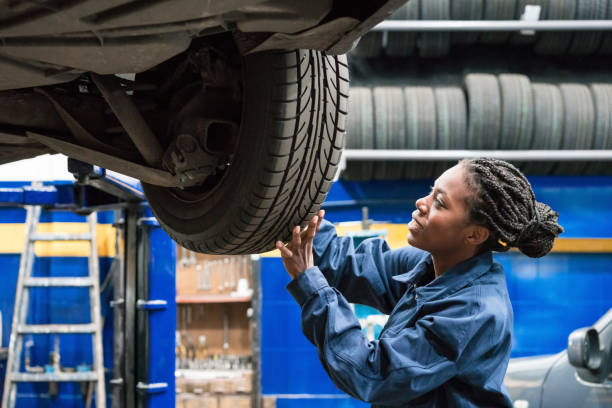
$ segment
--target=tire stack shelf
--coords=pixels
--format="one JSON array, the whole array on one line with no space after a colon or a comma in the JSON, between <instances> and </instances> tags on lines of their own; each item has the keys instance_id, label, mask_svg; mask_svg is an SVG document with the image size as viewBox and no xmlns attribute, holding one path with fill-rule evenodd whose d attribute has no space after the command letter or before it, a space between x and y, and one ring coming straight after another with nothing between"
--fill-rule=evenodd
<instances>
[{"instance_id":1,"label":"tire stack shelf","mask_svg":"<svg viewBox=\"0 0 612 408\"><path fill-rule=\"evenodd\" d=\"M414 31L374 31L367 34L349 55L352 78L349 115L345 148L349 150L427 150L528 151L601 150L597 160L556 161L548 159L512 162L529 175L612 175L609 153L612 149L612 76L609 72L612 38L612 31L589 29L594 25L612 27L609 21L592 21L612 19L612 0L569 0L557 1L535 0L410 0L385 23L414 25L425 19L444 27L445 20L473 20L487 25L521 23L520 18L536 8L542 21L551 25L573 20L584 31L538 31L530 33L516 31L459 31L457 26L446 31ZM433 178L457 161L392 161L384 160L349 160L342 174L343 179L359 181Z\"/></svg>"}]
</instances>

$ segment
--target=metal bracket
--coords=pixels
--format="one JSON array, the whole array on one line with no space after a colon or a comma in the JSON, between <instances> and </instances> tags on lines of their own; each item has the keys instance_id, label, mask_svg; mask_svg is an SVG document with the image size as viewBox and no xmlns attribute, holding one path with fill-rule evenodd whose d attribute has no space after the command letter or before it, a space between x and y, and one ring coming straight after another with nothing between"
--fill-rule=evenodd
<instances>
[{"instance_id":1,"label":"metal bracket","mask_svg":"<svg viewBox=\"0 0 612 408\"><path fill-rule=\"evenodd\" d=\"M146 301L146 300L139 299L138 301L137 299L136 307L139 309L148 311L165 310L167 307L167 301L165 300L150 300Z\"/></svg>"},{"instance_id":2,"label":"metal bracket","mask_svg":"<svg viewBox=\"0 0 612 408\"><path fill-rule=\"evenodd\" d=\"M125 301L122 297L121 299L111 300L110 303L110 307L114 308L116 306L120 306L122 307L124 305Z\"/></svg>"},{"instance_id":3,"label":"metal bracket","mask_svg":"<svg viewBox=\"0 0 612 408\"><path fill-rule=\"evenodd\" d=\"M91 78L96 85L130 138L149 166L156 168L159 166L163 154L163 150L157 138L130 97L123 90L117 77L110 75L101 75L90 73Z\"/></svg>"},{"instance_id":4,"label":"metal bracket","mask_svg":"<svg viewBox=\"0 0 612 408\"><path fill-rule=\"evenodd\" d=\"M210 121L200 120L202 124L198 130L201 133L199 138L187 133L179 134L171 144L164 154L162 161L164 168L168 169L174 174L178 175L180 181L185 182L192 180L199 182L203 182L207 177L215 173L215 169L219 165L220 161L219 157L209 153L202 147L206 145L207 129Z\"/></svg>"},{"instance_id":5,"label":"metal bracket","mask_svg":"<svg viewBox=\"0 0 612 408\"><path fill-rule=\"evenodd\" d=\"M114 378L115 379L112 379L108 382L112 385L110 386L122 386L124 385L124 381L123 378Z\"/></svg>"},{"instance_id":6,"label":"metal bracket","mask_svg":"<svg viewBox=\"0 0 612 408\"><path fill-rule=\"evenodd\" d=\"M137 224L140 226L151 226L156 227L161 226L155 217L142 217L137 220Z\"/></svg>"},{"instance_id":7,"label":"metal bracket","mask_svg":"<svg viewBox=\"0 0 612 408\"><path fill-rule=\"evenodd\" d=\"M67 142L62 140L36 133L27 131L27 136L52 149L65 155L109 169L138 179L144 182L165 187L170 187L185 186L195 184L187 181L182 181L177 177L166 171L156 168L150 167L130 161L82 146Z\"/></svg>"},{"instance_id":8,"label":"metal bracket","mask_svg":"<svg viewBox=\"0 0 612 408\"><path fill-rule=\"evenodd\" d=\"M64 122L72 134L74 138L78 143L91 149L103 152L107 154L113 155L126 160L135 160L139 157L133 153L120 150L100 140L81 125L81 124L61 103L56 97L46 90L39 88L35 88L34 91L46 97L52 104L55 108L58 114Z\"/></svg>"},{"instance_id":9,"label":"metal bracket","mask_svg":"<svg viewBox=\"0 0 612 408\"><path fill-rule=\"evenodd\" d=\"M168 383L163 382L157 383L148 383L138 382L136 386L137 390L144 393L149 394L164 392L168 390Z\"/></svg>"}]
</instances>

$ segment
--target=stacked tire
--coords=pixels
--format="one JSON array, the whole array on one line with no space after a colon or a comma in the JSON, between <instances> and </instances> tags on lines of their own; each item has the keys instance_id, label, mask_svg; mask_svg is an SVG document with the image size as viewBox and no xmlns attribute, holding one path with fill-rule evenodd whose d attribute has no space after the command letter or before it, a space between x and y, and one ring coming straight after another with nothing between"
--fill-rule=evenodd
<instances>
[{"instance_id":1,"label":"stacked tire","mask_svg":"<svg viewBox=\"0 0 612 408\"><path fill-rule=\"evenodd\" d=\"M575 32L542 32L524 35L517 32L389 32L374 31L363 36L360 42L352 52L354 56L370 58L384 55L396 57L409 56L417 54L421 57L430 58L446 56L453 46L494 45L530 46L536 53L546 55L612 55L612 32L591 31ZM527 6L539 7L539 20L599 20L612 19L612 0L410 0L392 16L390 20L519 20L525 12Z\"/></svg>"},{"instance_id":2,"label":"stacked tire","mask_svg":"<svg viewBox=\"0 0 612 408\"><path fill-rule=\"evenodd\" d=\"M476 73L466 75L461 85L452 86L364 87L353 87L350 91L350 109L347 132L347 149L434 149L505 150L612 149L612 83L532 83L528 77L520 74L501 74L497 75ZM435 177L455 162L349 162L343 177L350 180L412 179ZM526 174L551 174L576 175L611 174L612 170L605 162L540 162L515 162Z\"/></svg>"}]
</instances>

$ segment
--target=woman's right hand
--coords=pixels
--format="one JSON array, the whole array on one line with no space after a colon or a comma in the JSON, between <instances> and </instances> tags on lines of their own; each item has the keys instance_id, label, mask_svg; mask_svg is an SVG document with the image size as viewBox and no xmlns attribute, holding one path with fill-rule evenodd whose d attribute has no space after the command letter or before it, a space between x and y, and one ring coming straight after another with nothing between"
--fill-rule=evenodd
<instances>
[{"instance_id":1,"label":"woman's right hand","mask_svg":"<svg viewBox=\"0 0 612 408\"><path fill-rule=\"evenodd\" d=\"M293 236L291 241L284 246L282 242L277 241L276 246L279 250L285 267L287 271L293 279L310 267L314 266L313 259L313 241L315 234L319 231L322 219L324 216L324 211L320 210L317 215L312 218L306 229L300 231L300 227L296 226L293 231Z\"/></svg>"}]
</instances>

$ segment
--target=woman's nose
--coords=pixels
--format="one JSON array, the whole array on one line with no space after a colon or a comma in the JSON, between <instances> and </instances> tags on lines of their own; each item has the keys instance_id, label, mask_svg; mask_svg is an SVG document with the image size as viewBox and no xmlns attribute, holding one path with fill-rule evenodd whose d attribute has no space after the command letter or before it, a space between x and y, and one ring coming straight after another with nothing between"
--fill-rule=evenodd
<instances>
[{"instance_id":1,"label":"woman's nose","mask_svg":"<svg viewBox=\"0 0 612 408\"><path fill-rule=\"evenodd\" d=\"M427 212L427 206L425 201L425 197L418 199L415 204L417 209L422 213L420 214L426 214Z\"/></svg>"}]
</instances>

